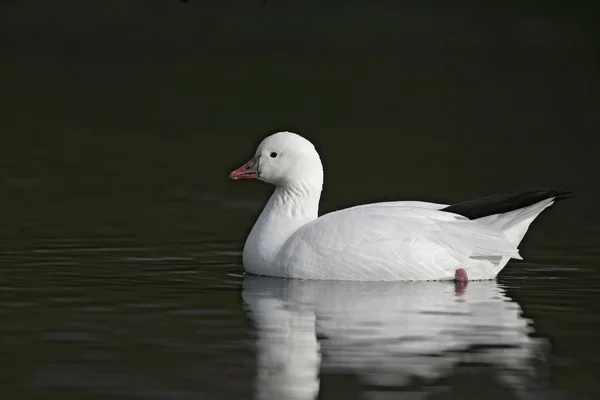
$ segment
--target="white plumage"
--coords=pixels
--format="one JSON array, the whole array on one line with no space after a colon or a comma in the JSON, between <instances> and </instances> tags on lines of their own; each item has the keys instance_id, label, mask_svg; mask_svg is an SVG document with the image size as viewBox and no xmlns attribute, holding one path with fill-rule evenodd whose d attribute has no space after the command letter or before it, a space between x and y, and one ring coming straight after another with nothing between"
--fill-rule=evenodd
<instances>
[{"instance_id":1,"label":"white plumage","mask_svg":"<svg viewBox=\"0 0 600 400\"><path fill-rule=\"evenodd\" d=\"M253 159L229 175L233 179L256 178L275 185L275 190L253 228L244 246L243 261L246 271L253 274L278 277L322 280L391 281L445 280L454 279L456 269L463 268L471 279L493 279L511 258L520 259L518 246L532 221L555 200L551 197L518 209L474 219L442 210L448 205L413 201L386 202L362 205L334 212L318 217L318 208L323 181L323 170L319 155L312 144L301 136L288 132L279 132L264 139L259 146Z\"/></svg>"}]
</instances>

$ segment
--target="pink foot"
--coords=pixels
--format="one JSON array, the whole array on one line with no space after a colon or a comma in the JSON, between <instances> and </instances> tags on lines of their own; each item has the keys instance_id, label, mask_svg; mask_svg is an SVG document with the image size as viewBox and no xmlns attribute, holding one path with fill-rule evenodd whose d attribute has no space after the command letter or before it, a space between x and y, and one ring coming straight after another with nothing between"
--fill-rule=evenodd
<instances>
[{"instance_id":1,"label":"pink foot","mask_svg":"<svg viewBox=\"0 0 600 400\"><path fill-rule=\"evenodd\" d=\"M464 269L460 268L455 271L455 281L460 282L468 282L468 277L467 273Z\"/></svg>"},{"instance_id":2,"label":"pink foot","mask_svg":"<svg viewBox=\"0 0 600 400\"><path fill-rule=\"evenodd\" d=\"M461 268L460 268L455 271L455 293L458 295L462 295L464 292L468 284L468 276L465 270Z\"/></svg>"}]
</instances>

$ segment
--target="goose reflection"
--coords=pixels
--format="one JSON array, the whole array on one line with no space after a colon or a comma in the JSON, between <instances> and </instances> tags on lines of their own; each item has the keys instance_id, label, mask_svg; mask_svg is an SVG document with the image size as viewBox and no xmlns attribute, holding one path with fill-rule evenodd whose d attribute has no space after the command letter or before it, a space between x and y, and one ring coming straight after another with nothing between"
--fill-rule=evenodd
<instances>
[{"instance_id":1,"label":"goose reflection","mask_svg":"<svg viewBox=\"0 0 600 400\"><path fill-rule=\"evenodd\" d=\"M386 283L305 281L245 276L242 295L248 312L256 327L257 364L256 397L262 399L315 399L319 392L319 371L354 373L364 384L399 387L415 381L431 381L448 376L459 363L469 363L494 369L494 377L510 388L519 392L535 375L534 362L546 348L545 340L530 336L533 331L530 321L523 317L519 305L506 296L503 289L494 281L472 282L463 287L445 282Z\"/></svg>"}]
</instances>

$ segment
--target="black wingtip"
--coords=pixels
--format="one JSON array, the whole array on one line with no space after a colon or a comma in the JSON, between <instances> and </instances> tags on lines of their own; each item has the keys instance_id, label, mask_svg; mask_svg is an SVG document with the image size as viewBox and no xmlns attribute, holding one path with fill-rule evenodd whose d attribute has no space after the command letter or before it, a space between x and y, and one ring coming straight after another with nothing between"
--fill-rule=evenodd
<instances>
[{"instance_id":1,"label":"black wingtip","mask_svg":"<svg viewBox=\"0 0 600 400\"><path fill-rule=\"evenodd\" d=\"M573 192L557 189L534 189L528 190L497 194L485 198L467 201L451 205L441 210L442 211L450 212L464 216L470 219L475 219L491 215L504 213L523 208L541 201L552 198L555 202L574 197Z\"/></svg>"},{"instance_id":2,"label":"black wingtip","mask_svg":"<svg viewBox=\"0 0 600 400\"><path fill-rule=\"evenodd\" d=\"M566 199L574 197L574 193L569 191L559 190L554 190L555 195L551 197L554 197L555 202Z\"/></svg>"}]
</instances>

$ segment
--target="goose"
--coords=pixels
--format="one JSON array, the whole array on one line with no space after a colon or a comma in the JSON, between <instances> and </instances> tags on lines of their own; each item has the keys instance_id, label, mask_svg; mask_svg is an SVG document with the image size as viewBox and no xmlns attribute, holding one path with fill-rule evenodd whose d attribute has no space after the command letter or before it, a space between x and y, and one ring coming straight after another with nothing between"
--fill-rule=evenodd
<instances>
[{"instance_id":1,"label":"goose","mask_svg":"<svg viewBox=\"0 0 600 400\"><path fill-rule=\"evenodd\" d=\"M283 131L268 136L261 141L253 158L229 174L231 180L257 179L276 187L246 239L242 254L242 264L247 274L294 279L346 281L402 281L487 280L494 279L511 258L521 260L518 247L533 220L545 209L555 202L572 196L571 192L552 189L538 189L505 193L452 205L419 201L396 201L365 204L335 211L319 216L318 211L324 176L321 159L314 145L307 139L293 132Z\"/></svg>"}]
</instances>

